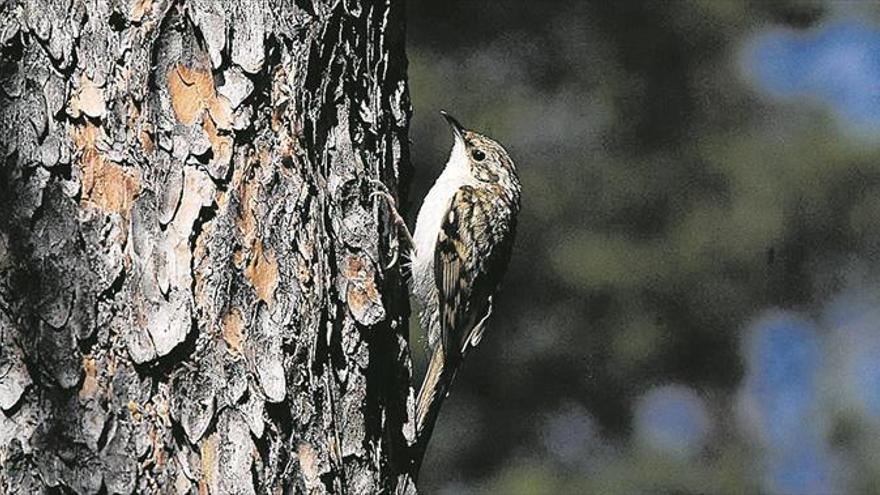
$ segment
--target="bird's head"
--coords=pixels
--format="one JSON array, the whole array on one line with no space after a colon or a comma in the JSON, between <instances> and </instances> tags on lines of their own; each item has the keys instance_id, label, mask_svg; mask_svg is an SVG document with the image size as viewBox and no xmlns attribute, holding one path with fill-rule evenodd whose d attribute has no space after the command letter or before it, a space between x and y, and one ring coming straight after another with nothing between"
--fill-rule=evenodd
<instances>
[{"instance_id":1,"label":"bird's head","mask_svg":"<svg viewBox=\"0 0 880 495\"><path fill-rule=\"evenodd\" d=\"M465 128L452 116L441 110L441 114L450 126L455 138L455 142L450 159L450 163L463 168L473 176L478 181L492 184L493 183L508 187L518 187L519 184L514 163L505 149L496 141L484 135Z\"/></svg>"}]
</instances>

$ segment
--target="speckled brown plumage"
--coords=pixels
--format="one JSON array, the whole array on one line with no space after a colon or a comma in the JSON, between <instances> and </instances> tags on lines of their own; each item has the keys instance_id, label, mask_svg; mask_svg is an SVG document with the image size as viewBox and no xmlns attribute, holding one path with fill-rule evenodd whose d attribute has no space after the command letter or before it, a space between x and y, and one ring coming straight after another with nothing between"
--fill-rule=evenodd
<instances>
[{"instance_id":1,"label":"speckled brown plumage","mask_svg":"<svg viewBox=\"0 0 880 495\"><path fill-rule=\"evenodd\" d=\"M516 217L520 207L520 184L513 162L502 146L493 140L476 132L464 130L455 120L447 116L455 134L456 142L445 170L428 195L420 211L414 236L416 245L413 255L413 291L424 307L421 320L429 337L428 342L433 355L416 403L419 438L429 437L443 400L459 367L469 351L480 342L493 309L493 299L510 259L516 227Z\"/></svg>"}]
</instances>

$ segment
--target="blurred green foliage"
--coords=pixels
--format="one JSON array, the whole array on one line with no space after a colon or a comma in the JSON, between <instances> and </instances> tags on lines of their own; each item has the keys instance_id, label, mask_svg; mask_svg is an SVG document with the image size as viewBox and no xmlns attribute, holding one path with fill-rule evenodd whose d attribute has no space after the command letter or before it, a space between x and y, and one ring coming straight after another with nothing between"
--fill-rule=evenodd
<instances>
[{"instance_id":1,"label":"blurred green foliage","mask_svg":"<svg viewBox=\"0 0 880 495\"><path fill-rule=\"evenodd\" d=\"M416 206L443 167L452 139L436 112L445 108L466 125L501 140L515 158L525 189L517 247L489 333L464 367L443 410L422 477L427 492L530 493L753 493L759 485L751 467L756 450L736 434L731 402L743 374L739 337L748 321L767 307L791 308L814 313L818 303L845 287L854 264L873 274L880 241L880 147L847 135L826 107L801 100L779 101L761 93L751 82L745 59L752 36L775 25L804 30L846 14L875 20L878 8L853 4L708 0L692 2L569 2L415 1L409 2L409 79L415 114L411 133L415 179L410 197ZM707 399L714 422L711 439L697 459L674 459L640 447L632 440L632 401L648 388L661 383L687 383ZM545 419L568 404L578 404L597 421L597 446L584 445L583 464L569 465L541 447ZM875 455L868 464L876 481L880 463Z\"/></svg>"}]
</instances>

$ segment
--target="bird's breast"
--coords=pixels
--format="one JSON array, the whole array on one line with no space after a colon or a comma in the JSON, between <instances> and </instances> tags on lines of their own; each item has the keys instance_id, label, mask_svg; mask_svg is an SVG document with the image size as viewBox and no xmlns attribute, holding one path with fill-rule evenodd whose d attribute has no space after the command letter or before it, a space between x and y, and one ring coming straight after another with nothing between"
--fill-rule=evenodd
<instances>
[{"instance_id":1,"label":"bird's breast","mask_svg":"<svg viewBox=\"0 0 880 495\"><path fill-rule=\"evenodd\" d=\"M436 245L440 229L453 197L461 186L468 182L462 177L445 177L441 176L428 193L418 213L414 235L415 252L412 259L413 290L415 294L424 305L432 296L434 289L434 269L433 264Z\"/></svg>"}]
</instances>

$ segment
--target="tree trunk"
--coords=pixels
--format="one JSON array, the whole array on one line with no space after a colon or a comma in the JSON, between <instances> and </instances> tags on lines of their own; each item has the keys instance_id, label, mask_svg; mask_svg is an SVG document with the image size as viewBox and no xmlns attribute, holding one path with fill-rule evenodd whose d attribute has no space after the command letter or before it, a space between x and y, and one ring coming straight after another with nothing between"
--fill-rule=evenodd
<instances>
[{"instance_id":1,"label":"tree trunk","mask_svg":"<svg viewBox=\"0 0 880 495\"><path fill-rule=\"evenodd\" d=\"M414 441L407 332L408 302L398 267L386 270L397 242L385 210L371 194L378 178L394 189L409 176L407 135L410 110L405 75L403 2L276 0L221 2L210 0L18 0L0 5L0 209L0 493L130 493L367 493L415 490L409 448Z\"/></svg>"}]
</instances>

